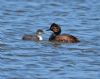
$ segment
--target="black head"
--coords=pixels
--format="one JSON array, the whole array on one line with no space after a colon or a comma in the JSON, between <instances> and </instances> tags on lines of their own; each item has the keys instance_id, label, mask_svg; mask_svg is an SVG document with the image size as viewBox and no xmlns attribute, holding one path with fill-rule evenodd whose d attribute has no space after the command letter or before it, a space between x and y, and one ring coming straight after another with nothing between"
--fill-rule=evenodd
<instances>
[{"instance_id":1,"label":"black head","mask_svg":"<svg viewBox=\"0 0 100 79\"><path fill-rule=\"evenodd\" d=\"M52 23L49 30L53 31L55 33L53 34L59 35L61 33L61 29L59 25L55 23Z\"/></svg>"},{"instance_id":2,"label":"black head","mask_svg":"<svg viewBox=\"0 0 100 79\"><path fill-rule=\"evenodd\" d=\"M43 34L44 32L42 29L38 29L36 32L36 34Z\"/></svg>"},{"instance_id":3,"label":"black head","mask_svg":"<svg viewBox=\"0 0 100 79\"><path fill-rule=\"evenodd\" d=\"M43 30L42 29L38 29L37 32L43 32Z\"/></svg>"}]
</instances>

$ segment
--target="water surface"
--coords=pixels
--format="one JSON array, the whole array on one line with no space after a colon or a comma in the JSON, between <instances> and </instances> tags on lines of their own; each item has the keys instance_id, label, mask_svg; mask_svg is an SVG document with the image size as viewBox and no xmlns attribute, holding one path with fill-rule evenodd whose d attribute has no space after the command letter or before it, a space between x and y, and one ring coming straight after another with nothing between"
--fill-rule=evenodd
<instances>
[{"instance_id":1,"label":"water surface","mask_svg":"<svg viewBox=\"0 0 100 79\"><path fill-rule=\"evenodd\" d=\"M100 39L99 41L100 35L100 1L98 0L47 0L1 0L0 3L0 79L100 79L100 51L99 53L100 47ZM81 42L80 43L72 44L57 44L51 43L47 41L49 36L52 32L46 32L43 37L44 37L44 41L37 42L31 41L24 41L21 39L24 34L32 34L39 28L41 28L45 30L48 29L53 22L58 23L62 28L62 33L66 33L71 34L79 38Z\"/></svg>"}]
</instances>

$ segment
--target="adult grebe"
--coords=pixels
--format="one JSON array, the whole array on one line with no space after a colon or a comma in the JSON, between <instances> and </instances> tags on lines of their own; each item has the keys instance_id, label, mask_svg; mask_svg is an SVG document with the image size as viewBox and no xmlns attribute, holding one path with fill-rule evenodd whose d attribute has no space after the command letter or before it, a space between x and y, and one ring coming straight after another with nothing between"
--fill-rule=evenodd
<instances>
[{"instance_id":1,"label":"adult grebe","mask_svg":"<svg viewBox=\"0 0 100 79\"><path fill-rule=\"evenodd\" d=\"M59 25L55 23L52 23L49 29L49 30L53 32L49 38L49 41L54 41L61 42L74 43L79 42L78 38L75 37L75 36L67 34L61 34L61 29Z\"/></svg>"}]
</instances>

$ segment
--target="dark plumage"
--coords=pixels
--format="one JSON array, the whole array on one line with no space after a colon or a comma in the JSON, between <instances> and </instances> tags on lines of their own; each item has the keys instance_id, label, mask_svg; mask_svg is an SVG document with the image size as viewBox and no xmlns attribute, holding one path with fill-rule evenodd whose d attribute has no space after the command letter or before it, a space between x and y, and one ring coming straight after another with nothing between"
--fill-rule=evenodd
<instances>
[{"instance_id":1,"label":"dark plumage","mask_svg":"<svg viewBox=\"0 0 100 79\"><path fill-rule=\"evenodd\" d=\"M51 25L49 30L53 32L49 38L49 41L54 41L61 42L74 43L79 42L78 38L75 37L75 36L67 34L61 34L61 29L59 25L54 23L52 24Z\"/></svg>"}]
</instances>

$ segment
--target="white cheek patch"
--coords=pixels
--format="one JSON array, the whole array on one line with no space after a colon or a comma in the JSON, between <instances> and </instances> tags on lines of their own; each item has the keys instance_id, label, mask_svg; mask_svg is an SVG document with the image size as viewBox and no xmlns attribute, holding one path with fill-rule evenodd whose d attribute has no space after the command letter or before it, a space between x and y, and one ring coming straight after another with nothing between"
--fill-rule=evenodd
<instances>
[{"instance_id":1,"label":"white cheek patch","mask_svg":"<svg viewBox=\"0 0 100 79\"><path fill-rule=\"evenodd\" d=\"M43 40L42 36L38 35L40 36L38 36L39 40Z\"/></svg>"}]
</instances>

